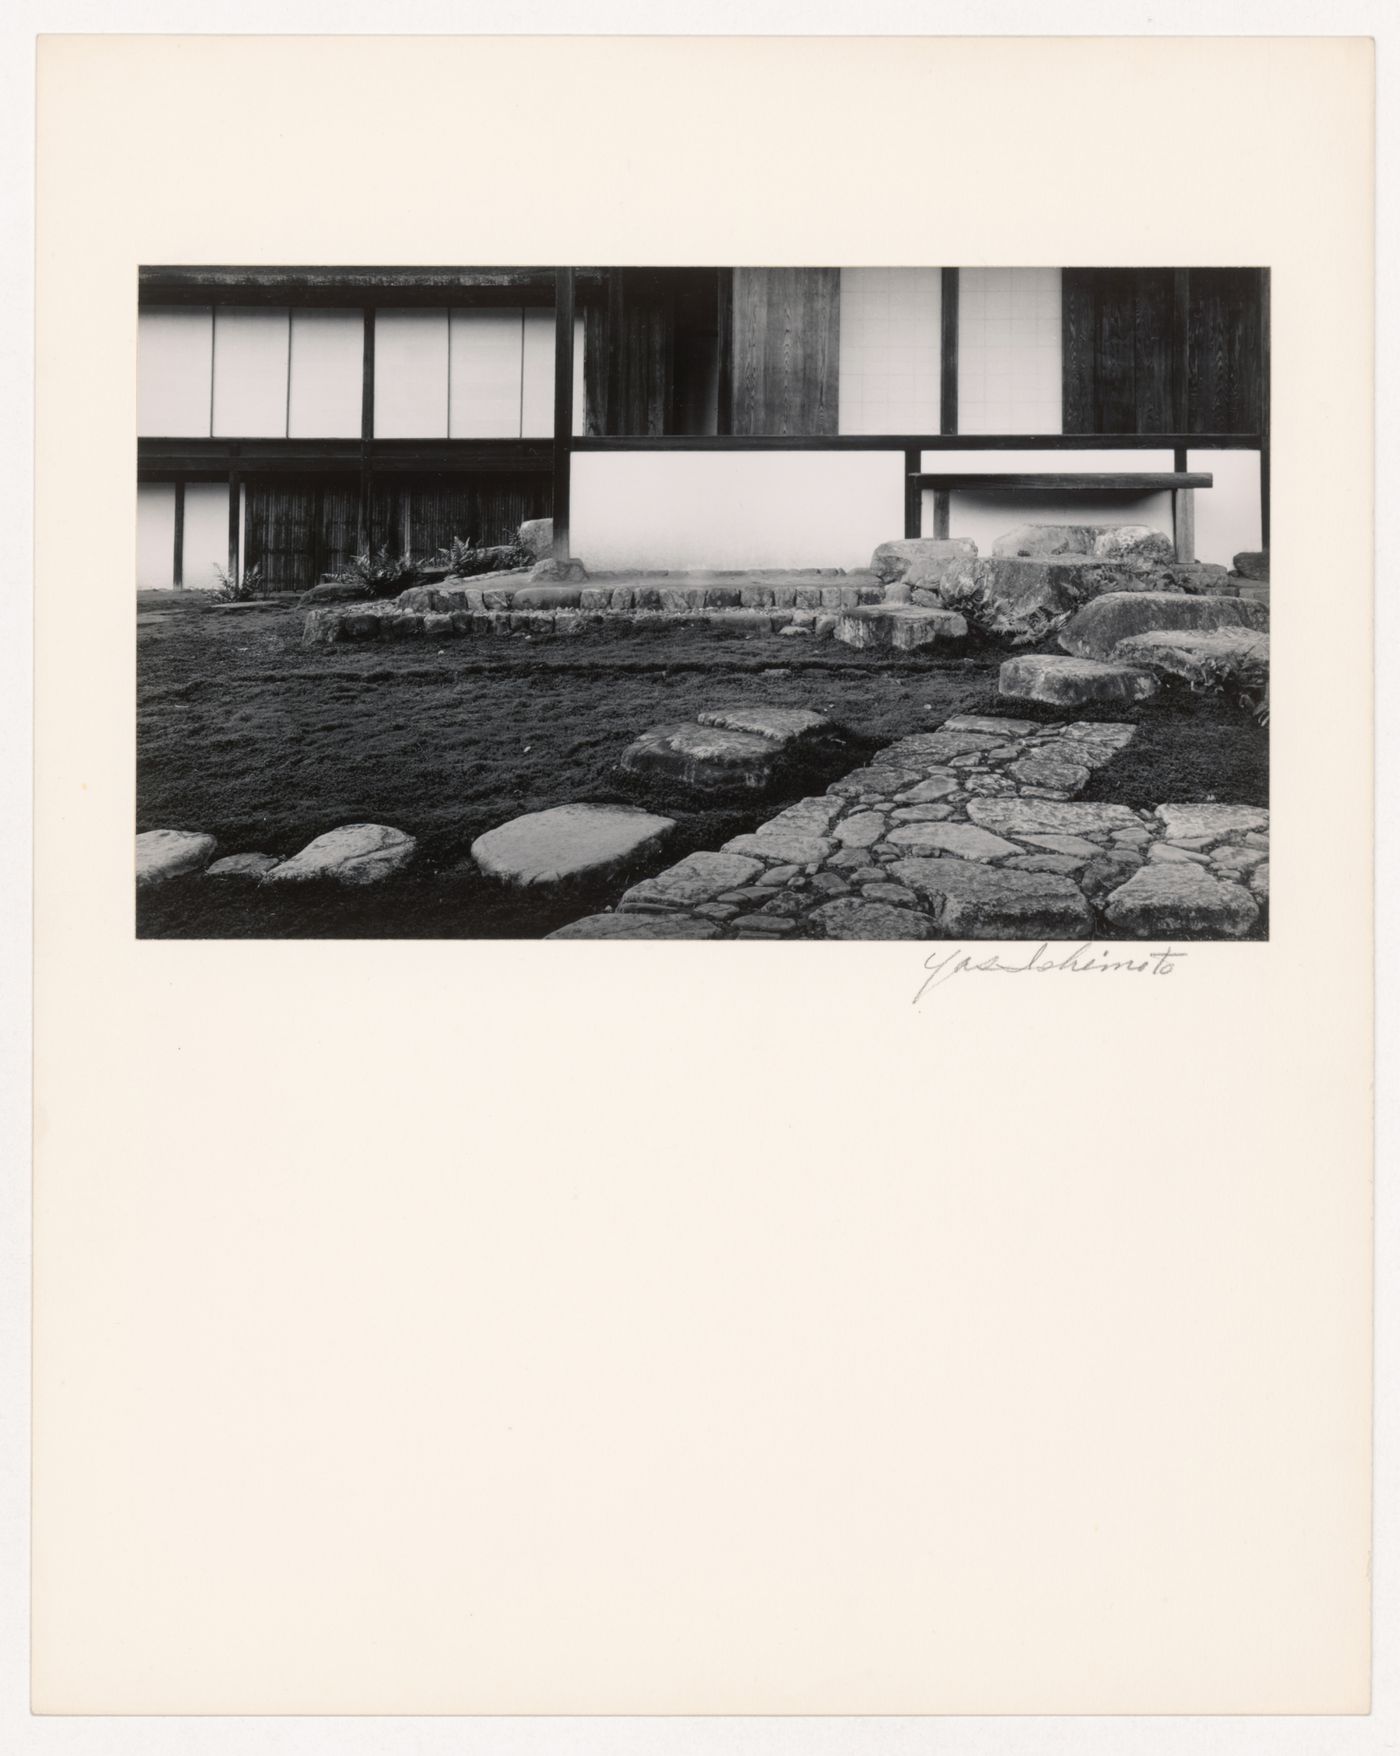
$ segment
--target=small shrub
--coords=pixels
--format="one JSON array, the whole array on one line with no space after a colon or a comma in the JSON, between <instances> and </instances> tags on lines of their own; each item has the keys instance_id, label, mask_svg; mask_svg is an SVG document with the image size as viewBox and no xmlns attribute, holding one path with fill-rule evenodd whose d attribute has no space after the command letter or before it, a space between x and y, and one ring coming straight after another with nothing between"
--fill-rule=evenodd
<instances>
[{"instance_id":1,"label":"small shrub","mask_svg":"<svg viewBox=\"0 0 1400 1756\"><path fill-rule=\"evenodd\" d=\"M409 556L392 555L386 545L375 551L367 550L355 555L339 569L335 576L337 580L364 586L369 595L375 597L391 597L417 583L420 576L419 564Z\"/></svg>"},{"instance_id":2,"label":"small shrub","mask_svg":"<svg viewBox=\"0 0 1400 1756\"><path fill-rule=\"evenodd\" d=\"M533 567L536 558L531 551L517 544L473 547L469 539L454 538L450 545L437 551L431 558L431 566L446 568L449 574L456 577L471 577L488 572L516 570Z\"/></svg>"},{"instance_id":3,"label":"small shrub","mask_svg":"<svg viewBox=\"0 0 1400 1756\"><path fill-rule=\"evenodd\" d=\"M1268 642L1266 635L1245 650L1225 656L1208 656L1198 660L1189 684L1193 693L1232 701L1263 725L1269 724L1269 666L1265 651Z\"/></svg>"},{"instance_id":4,"label":"small shrub","mask_svg":"<svg viewBox=\"0 0 1400 1756\"><path fill-rule=\"evenodd\" d=\"M249 602L265 597L268 591L260 565L245 569L241 579L233 573L216 563L213 568L220 582L214 596L217 602Z\"/></svg>"}]
</instances>

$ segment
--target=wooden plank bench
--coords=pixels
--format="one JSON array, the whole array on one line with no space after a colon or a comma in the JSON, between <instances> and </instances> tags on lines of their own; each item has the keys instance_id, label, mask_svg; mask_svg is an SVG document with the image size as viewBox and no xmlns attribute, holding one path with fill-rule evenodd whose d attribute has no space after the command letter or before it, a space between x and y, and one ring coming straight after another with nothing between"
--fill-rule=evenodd
<instances>
[{"instance_id":1,"label":"wooden plank bench","mask_svg":"<svg viewBox=\"0 0 1400 1756\"><path fill-rule=\"evenodd\" d=\"M1052 472L911 472L910 485L934 490L934 537L949 536L950 494L957 490L1028 490L1065 493L1102 491L1171 492L1174 543L1177 561L1194 560L1194 490L1213 486L1213 474L1206 472Z\"/></svg>"}]
</instances>

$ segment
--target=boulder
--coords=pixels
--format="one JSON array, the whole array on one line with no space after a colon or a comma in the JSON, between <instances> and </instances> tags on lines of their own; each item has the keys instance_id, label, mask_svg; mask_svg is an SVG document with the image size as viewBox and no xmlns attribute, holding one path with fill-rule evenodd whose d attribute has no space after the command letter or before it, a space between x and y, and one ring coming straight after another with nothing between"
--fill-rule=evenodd
<instances>
[{"instance_id":1,"label":"boulder","mask_svg":"<svg viewBox=\"0 0 1400 1756\"><path fill-rule=\"evenodd\" d=\"M969 629L963 616L949 610L898 604L879 604L845 609L840 613L834 633L835 639L856 649L911 650L965 638Z\"/></svg>"},{"instance_id":2,"label":"boulder","mask_svg":"<svg viewBox=\"0 0 1400 1756\"><path fill-rule=\"evenodd\" d=\"M891 584L921 572L927 563L952 559L974 559L978 552L976 544L968 539L919 539L895 540L878 545L872 557L870 570L876 580L884 584Z\"/></svg>"},{"instance_id":3,"label":"boulder","mask_svg":"<svg viewBox=\"0 0 1400 1756\"><path fill-rule=\"evenodd\" d=\"M1249 932L1258 922L1258 908L1248 891L1236 883L1219 881L1193 862L1147 864L1138 868L1124 884L1110 893L1103 905L1106 920L1118 930L1140 937L1174 934L1202 934L1220 937L1239 937Z\"/></svg>"},{"instance_id":4,"label":"boulder","mask_svg":"<svg viewBox=\"0 0 1400 1756\"><path fill-rule=\"evenodd\" d=\"M310 608L319 605L356 602L363 602L371 599L373 594L363 581L328 580L320 582L301 595L297 601L297 606Z\"/></svg>"},{"instance_id":5,"label":"boulder","mask_svg":"<svg viewBox=\"0 0 1400 1756\"><path fill-rule=\"evenodd\" d=\"M872 898L843 897L821 905L812 911L809 919L827 939L853 941L922 940L930 937L931 926L926 917L907 908ZM880 884L874 889L899 894L902 887Z\"/></svg>"},{"instance_id":6,"label":"boulder","mask_svg":"<svg viewBox=\"0 0 1400 1756\"><path fill-rule=\"evenodd\" d=\"M1013 645L1033 644L1051 636L1086 602L1108 593L1140 591L1160 586L1160 571L1133 560L1101 560L1082 555L1026 559L995 557L931 563L925 584L913 593L916 605L937 605L960 612L984 637Z\"/></svg>"},{"instance_id":7,"label":"boulder","mask_svg":"<svg viewBox=\"0 0 1400 1756\"><path fill-rule=\"evenodd\" d=\"M762 861L730 853L696 852L658 874L642 881L625 892L618 905L620 911L687 909L713 902L726 892L743 886L764 870Z\"/></svg>"},{"instance_id":8,"label":"boulder","mask_svg":"<svg viewBox=\"0 0 1400 1756\"><path fill-rule=\"evenodd\" d=\"M553 542L553 519L548 517L526 521L518 528L517 539L519 547L526 550L539 561L551 555Z\"/></svg>"},{"instance_id":9,"label":"boulder","mask_svg":"<svg viewBox=\"0 0 1400 1756\"><path fill-rule=\"evenodd\" d=\"M262 881L268 883L327 880L358 887L382 881L399 872L412 858L417 846L415 838L393 827L370 823L359 823L339 827L314 839L296 855L272 868Z\"/></svg>"},{"instance_id":10,"label":"boulder","mask_svg":"<svg viewBox=\"0 0 1400 1756\"><path fill-rule=\"evenodd\" d=\"M470 852L481 872L515 886L535 886L606 877L658 848L675 827L674 820L632 807L577 803L520 816L475 839Z\"/></svg>"},{"instance_id":11,"label":"boulder","mask_svg":"<svg viewBox=\"0 0 1400 1756\"><path fill-rule=\"evenodd\" d=\"M175 830L156 829L138 834L135 839L135 873L138 888L149 887L177 877L203 870L211 860L217 846L216 838L207 834Z\"/></svg>"},{"instance_id":12,"label":"boulder","mask_svg":"<svg viewBox=\"0 0 1400 1756\"><path fill-rule=\"evenodd\" d=\"M890 877L916 891L932 909L943 936L972 938L1083 937L1093 932L1093 915L1077 885L1064 875L986 866L959 859L914 857L896 860L887 867Z\"/></svg>"},{"instance_id":13,"label":"boulder","mask_svg":"<svg viewBox=\"0 0 1400 1756\"><path fill-rule=\"evenodd\" d=\"M1210 631L1228 627L1266 632L1269 625L1268 607L1244 599L1170 592L1128 592L1114 591L1088 602L1059 633L1059 645L1068 653L1081 659L1108 660L1121 641L1138 634L1162 630Z\"/></svg>"},{"instance_id":14,"label":"boulder","mask_svg":"<svg viewBox=\"0 0 1400 1756\"><path fill-rule=\"evenodd\" d=\"M255 880L260 879L280 862L278 857L258 852L246 852L225 857L215 861L204 869L205 878Z\"/></svg>"},{"instance_id":15,"label":"boulder","mask_svg":"<svg viewBox=\"0 0 1400 1756\"><path fill-rule=\"evenodd\" d=\"M1128 524L1101 529L1095 539L1092 552L1099 558L1131 558L1148 561L1169 561L1175 559L1175 546L1171 535L1144 525Z\"/></svg>"},{"instance_id":16,"label":"boulder","mask_svg":"<svg viewBox=\"0 0 1400 1756\"><path fill-rule=\"evenodd\" d=\"M1226 627L1213 630L1155 630L1119 641L1112 655L1115 662L1126 663L1193 682L1205 681L1213 664L1237 667L1247 663L1266 676L1269 664L1269 635L1241 627Z\"/></svg>"},{"instance_id":17,"label":"boulder","mask_svg":"<svg viewBox=\"0 0 1400 1756\"><path fill-rule=\"evenodd\" d=\"M999 672L999 693L1006 698L1068 707L1100 702L1121 705L1149 700L1158 692L1159 684L1149 672L1125 665L1104 663L1084 658L1064 658L1051 654L1026 655L1004 661Z\"/></svg>"},{"instance_id":18,"label":"boulder","mask_svg":"<svg viewBox=\"0 0 1400 1756\"><path fill-rule=\"evenodd\" d=\"M586 581L588 574L582 561L575 559L562 562L550 557L538 561L528 576L531 583L580 583Z\"/></svg>"},{"instance_id":19,"label":"boulder","mask_svg":"<svg viewBox=\"0 0 1400 1756\"><path fill-rule=\"evenodd\" d=\"M1233 558L1233 571L1242 578L1265 583L1269 582L1269 551L1247 551L1238 553Z\"/></svg>"},{"instance_id":20,"label":"boulder","mask_svg":"<svg viewBox=\"0 0 1400 1756\"><path fill-rule=\"evenodd\" d=\"M1029 523L1017 527L994 541L992 552L995 557L1046 558L1069 555L1087 556L1093 553L1096 539L1108 527L1049 523Z\"/></svg>"},{"instance_id":21,"label":"boulder","mask_svg":"<svg viewBox=\"0 0 1400 1756\"><path fill-rule=\"evenodd\" d=\"M714 922L685 914L605 913L583 918L546 935L551 940L623 939L628 940L703 940L716 938L721 930Z\"/></svg>"},{"instance_id":22,"label":"boulder","mask_svg":"<svg viewBox=\"0 0 1400 1756\"><path fill-rule=\"evenodd\" d=\"M344 610L325 607L308 611L303 626L303 644L310 646L376 638L381 632L384 618L381 614L367 610Z\"/></svg>"}]
</instances>

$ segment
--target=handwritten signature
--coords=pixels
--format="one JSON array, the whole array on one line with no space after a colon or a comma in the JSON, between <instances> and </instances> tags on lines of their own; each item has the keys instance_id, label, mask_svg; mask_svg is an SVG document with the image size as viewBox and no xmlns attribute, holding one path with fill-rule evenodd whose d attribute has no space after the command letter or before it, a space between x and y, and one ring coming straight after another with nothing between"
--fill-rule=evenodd
<instances>
[{"instance_id":1,"label":"handwritten signature","mask_svg":"<svg viewBox=\"0 0 1400 1756\"><path fill-rule=\"evenodd\" d=\"M1033 973L1089 974L1133 974L1153 977L1173 975L1188 953L1170 948L1135 956L1115 955L1086 941L1064 955L1051 955L1048 943L1040 943L1029 956L1017 961L1005 961L996 953L980 956L959 949L929 955L924 964L926 975L912 1001L917 1006L926 995L958 975L967 973L1023 975Z\"/></svg>"}]
</instances>

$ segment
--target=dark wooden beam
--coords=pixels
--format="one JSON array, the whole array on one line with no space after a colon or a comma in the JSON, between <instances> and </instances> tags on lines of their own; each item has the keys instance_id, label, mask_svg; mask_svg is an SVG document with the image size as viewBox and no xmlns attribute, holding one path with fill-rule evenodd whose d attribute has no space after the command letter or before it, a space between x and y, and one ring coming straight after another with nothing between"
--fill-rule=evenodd
<instances>
[{"instance_id":1,"label":"dark wooden beam","mask_svg":"<svg viewBox=\"0 0 1400 1756\"><path fill-rule=\"evenodd\" d=\"M1226 434L986 434L894 433L890 434L809 435L611 436L580 436L573 441L573 451L645 450L712 451L770 450L789 451L903 451L911 447L932 451L1105 450L1142 450L1169 452L1182 443L1205 449L1259 450L1262 437L1256 433Z\"/></svg>"},{"instance_id":2,"label":"dark wooden beam","mask_svg":"<svg viewBox=\"0 0 1400 1756\"><path fill-rule=\"evenodd\" d=\"M998 472L925 472L913 477L923 486L947 492L986 489L1065 491L1091 490L1149 492L1212 487L1213 475L1203 472L1086 472L1064 473Z\"/></svg>"},{"instance_id":3,"label":"dark wooden beam","mask_svg":"<svg viewBox=\"0 0 1400 1756\"><path fill-rule=\"evenodd\" d=\"M173 568L172 582L175 588L183 588L183 552L185 509L185 482L179 479L174 486L174 507Z\"/></svg>"},{"instance_id":4,"label":"dark wooden beam","mask_svg":"<svg viewBox=\"0 0 1400 1756\"><path fill-rule=\"evenodd\" d=\"M1172 308L1172 421L1178 432L1184 434L1189 431L1188 405L1189 397L1189 338L1188 323L1189 301L1189 269L1176 269L1173 273Z\"/></svg>"},{"instance_id":5,"label":"dark wooden beam","mask_svg":"<svg viewBox=\"0 0 1400 1756\"><path fill-rule=\"evenodd\" d=\"M941 272L940 426L943 435L957 435L959 418L959 303L960 290L959 269L945 267Z\"/></svg>"},{"instance_id":6,"label":"dark wooden beam","mask_svg":"<svg viewBox=\"0 0 1400 1756\"><path fill-rule=\"evenodd\" d=\"M570 559L569 538L571 449L573 444L574 272L570 267L556 270L555 311L555 359L553 453L553 553L555 561L566 562Z\"/></svg>"}]
</instances>

